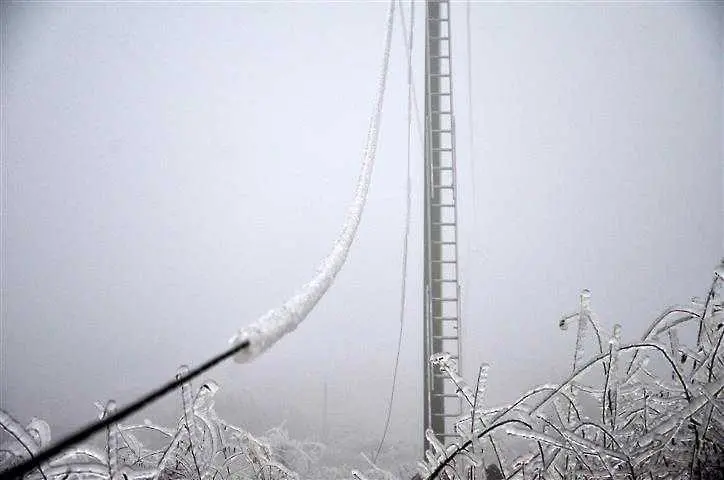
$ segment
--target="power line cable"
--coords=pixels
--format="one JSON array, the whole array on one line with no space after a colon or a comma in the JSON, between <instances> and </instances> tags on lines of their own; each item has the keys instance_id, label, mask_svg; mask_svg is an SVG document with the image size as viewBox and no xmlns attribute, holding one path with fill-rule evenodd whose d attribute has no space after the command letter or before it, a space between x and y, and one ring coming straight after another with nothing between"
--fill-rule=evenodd
<instances>
[{"instance_id":1,"label":"power line cable","mask_svg":"<svg viewBox=\"0 0 724 480\"><path fill-rule=\"evenodd\" d=\"M385 45L382 65L378 77L378 86L374 110L369 124L361 171L356 188L354 201L347 213L342 231L332 251L324 260L317 274L294 296L280 307L272 310L251 325L239 331L232 341L232 346L184 375L180 375L174 380L150 392L129 405L102 419L92 423L59 441L50 447L22 462L0 473L0 480L15 480L73 445L85 440L95 433L129 416L230 357L241 362L249 361L264 352L283 336L295 328L308 314L326 292L344 263L360 222L370 184L376 153L386 81L388 75L394 18L395 0L390 0L387 18Z\"/></svg>"},{"instance_id":2,"label":"power line cable","mask_svg":"<svg viewBox=\"0 0 724 480\"><path fill-rule=\"evenodd\" d=\"M406 195L404 236L402 254L401 279L401 289L399 311L399 329L396 355L394 364L391 391L388 403L384 430L375 454L373 458L375 464L381 451L389 429L399 367L399 362L404 326L404 316L406 301L406 287L408 250L411 212L411 152L413 121L412 117L413 105L412 57L410 48L413 42L414 22L414 0L410 0L410 21L409 44L406 43L407 59L407 80L408 84L407 111L408 126L407 143L406 188ZM402 4L402 0L399 0L400 19L403 29L403 39L408 40L405 31L405 22Z\"/></svg>"},{"instance_id":3,"label":"power line cable","mask_svg":"<svg viewBox=\"0 0 724 480\"><path fill-rule=\"evenodd\" d=\"M249 347L249 341L237 344L195 368L154 390L127 406L109 415L98 421L94 422L57 442L53 445L35 455L23 462L14 466L7 470L0 472L0 480L8 480L20 478L25 474L73 445L85 440L99 431L126 418L156 400L180 387L206 371L232 356Z\"/></svg>"},{"instance_id":4,"label":"power line cable","mask_svg":"<svg viewBox=\"0 0 724 480\"><path fill-rule=\"evenodd\" d=\"M295 330L326 293L344 264L346 260L360 223L369 190L376 154L386 82L387 81L394 20L395 0L390 0L387 18L384 55L378 78L376 102L369 124L361 169L358 179L354 199L346 214L342 230L329 254L324 258L315 275L281 306L271 310L251 324L244 327L231 339L232 343L248 340L251 345L234 358L239 363L248 362L265 351L286 335Z\"/></svg>"}]
</instances>

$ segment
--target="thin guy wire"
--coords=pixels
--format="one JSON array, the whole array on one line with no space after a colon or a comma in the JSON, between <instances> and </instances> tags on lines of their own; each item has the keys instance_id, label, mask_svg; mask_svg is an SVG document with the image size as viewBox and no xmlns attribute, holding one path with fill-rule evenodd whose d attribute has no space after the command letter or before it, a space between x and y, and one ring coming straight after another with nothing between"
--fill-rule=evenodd
<instances>
[{"instance_id":1,"label":"thin guy wire","mask_svg":"<svg viewBox=\"0 0 724 480\"><path fill-rule=\"evenodd\" d=\"M400 353L403 336L404 316L406 301L406 289L407 265L410 224L411 198L411 150L413 123L412 116L413 99L412 64L412 56L408 47L412 45L414 28L414 0L410 0L410 7L411 15L410 22L409 43L406 47L407 53L407 78L408 86L407 109L408 126L407 145L406 192L405 222L401 272L401 289L399 319L399 329L396 355L395 359L390 397L388 403L384 431L372 462L376 463L389 430L392 409L396 388L396 383L398 374ZM404 29L405 23L401 0L399 0L400 19L403 27L403 38L407 39Z\"/></svg>"},{"instance_id":2,"label":"thin guy wire","mask_svg":"<svg viewBox=\"0 0 724 480\"><path fill-rule=\"evenodd\" d=\"M474 267L473 254L475 251L475 244L477 236L477 208L475 146L474 111L473 104L472 50L471 7L471 0L466 0L466 39L468 103L468 156L471 185L472 207L472 230L468 236L467 247L468 262ZM470 286L471 283L470 278L474 268L472 268L464 272L464 284L461 285L461 293L460 304L469 312L469 302L465 301L463 297L469 298Z\"/></svg>"}]
</instances>

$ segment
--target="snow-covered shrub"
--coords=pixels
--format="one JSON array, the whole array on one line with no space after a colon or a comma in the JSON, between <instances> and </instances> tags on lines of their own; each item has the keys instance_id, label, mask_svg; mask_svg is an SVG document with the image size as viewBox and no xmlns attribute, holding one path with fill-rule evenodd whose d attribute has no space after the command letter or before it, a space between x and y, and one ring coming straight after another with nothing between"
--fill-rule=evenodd
<instances>
[{"instance_id":1,"label":"snow-covered shrub","mask_svg":"<svg viewBox=\"0 0 724 480\"><path fill-rule=\"evenodd\" d=\"M267 440L256 438L248 432L221 420L215 412L213 398L219 387L212 381L207 381L192 397L190 384L184 385L182 392L183 412L174 428L161 427L147 420L143 423L134 425L117 424L107 430L105 451L86 446L78 446L52 459L26 475L28 480L77 479L147 479L162 480L185 479L208 480L242 480L249 479L270 480L295 479L300 478L284 462L283 455L278 455ZM0 448L0 472L28 458L49 442L50 434L46 423L35 418L25 429L5 413L0 410L0 424L13 438ZM105 406L99 405L102 417L113 410L113 402ZM152 439L143 444L140 438ZM277 446L282 443L276 438Z\"/></svg>"},{"instance_id":2,"label":"snow-covered shrub","mask_svg":"<svg viewBox=\"0 0 724 480\"><path fill-rule=\"evenodd\" d=\"M722 343L724 332L724 311L721 292L724 281L723 263L715 272L713 282L705 300L693 299L690 304L668 307L651 325L637 343L621 344L621 326L616 325L610 334L604 333L590 307L590 291L582 291L578 312L561 318L559 326L565 330L571 322L577 324L577 335L570 376L561 383L542 385L526 393L512 404L491 408L482 407L487 367L482 367L475 389L458 374L454 360L447 354L435 354L430 360L458 386L458 394L468 409L455 426L461 438L452 445L442 446L430 431L427 436L430 448L420 466L421 478L482 476L483 470L491 471L490 457L505 478L612 478L724 478L724 357ZM512 439L525 439L530 447L528 452L508 461L506 444ZM586 345L592 343L595 347L592 355L586 356ZM589 328L595 333L592 340L587 339ZM682 341L685 336L693 338L692 342Z\"/></svg>"},{"instance_id":3,"label":"snow-covered shrub","mask_svg":"<svg viewBox=\"0 0 724 480\"><path fill-rule=\"evenodd\" d=\"M571 373L563 382L538 386L508 405L485 407L488 365L481 366L474 387L459 374L453 357L441 352L430 360L456 384L467 411L456 423L459 441L443 446L430 431L426 435L430 446L415 478L556 479L595 479L724 478L724 346L724 307L723 303L724 263L717 270L705 299L667 308L652 323L637 343L622 344L622 328L616 324L610 333L603 330L591 309L590 291L583 290L576 313L563 316L558 327L577 326ZM322 444L294 440L279 426L260 438L217 417L213 399L219 387L209 380L195 392L189 383L181 388L182 414L172 429L146 421L140 425L116 424L106 430L103 449L82 445L63 452L24 476L27 480L92 479L214 480L339 479L393 480L396 476L367 460L368 468L358 471L321 465ZM45 421L34 419L24 427L0 410L0 426L9 437L0 447L0 472L33 456L50 443L50 429ZM98 405L101 417L114 411L113 401ZM522 443L529 448L522 452L510 445Z\"/></svg>"}]
</instances>

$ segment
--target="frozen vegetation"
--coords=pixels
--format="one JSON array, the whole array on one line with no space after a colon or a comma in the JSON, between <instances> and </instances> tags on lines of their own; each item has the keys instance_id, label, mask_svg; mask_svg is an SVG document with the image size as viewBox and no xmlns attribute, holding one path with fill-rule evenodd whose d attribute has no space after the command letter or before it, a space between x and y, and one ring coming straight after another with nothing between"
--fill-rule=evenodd
<instances>
[{"instance_id":1,"label":"frozen vegetation","mask_svg":"<svg viewBox=\"0 0 724 480\"><path fill-rule=\"evenodd\" d=\"M583 290L577 312L562 317L558 326L564 330L574 326L577 337L570 376L560 382L538 386L508 404L495 407L485 406L487 365L481 366L476 381L471 384L458 374L455 362L445 353L435 355L431 360L458 385L458 393L467 409L456 425L460 440L444 447L427 431L430 448L415 470L400 464L393 474L374 465L362 454L366 467L357 472L346 465L334 467L322 460L328 448L319 443L292 440L282 427L257 436L218 417L213 404L219 386L209 380L196 390L188 383L180 391L183 408L175 425L168 427L146 421L140 424L116 424L106 430L101 446L79 445L53 458L26 475L27 480L90 479L186 479L209 480L276 479L328 479L347 478L392 479L402 477L437 478L601 479L718 478L724 477L724 357L721 344L724 333L724 311L722 291L724 263L717 270L705 298L666 308L636 343L622 344L619 324L606 333L591 310L590 292ZM35 455L50 443L49 424L37 418L24 427L0 410L0 422L9 439L0 446L0 472ZM101 418L116 408L113 401L98 406Z\"/></svg>"}]
</instances>

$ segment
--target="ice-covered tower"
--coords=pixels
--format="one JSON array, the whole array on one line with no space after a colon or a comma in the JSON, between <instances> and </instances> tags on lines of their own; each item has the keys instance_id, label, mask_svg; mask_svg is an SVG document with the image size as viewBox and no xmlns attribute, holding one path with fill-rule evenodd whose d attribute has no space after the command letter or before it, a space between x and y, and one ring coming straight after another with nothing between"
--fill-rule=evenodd
<instances>
[{"instance_id":1,"label":"ice-covered tower","mask_svg":"<svg viewBox=\"0 0 724 480\"><path fill-rule=\"evenodd\" d=\"M453 109L450 26L450 4L448 0L427 0L426 4L425 127L424 257L424 410L424 429L431 428L441 443L448 443L454 435L453 426L455 420L460 414L461 405L454 384L445 378L441 372L430 364L432 354L447 352L460 363L460 311L458 273L458 248L455 131Z\"/></svg>"}]
</instances>

